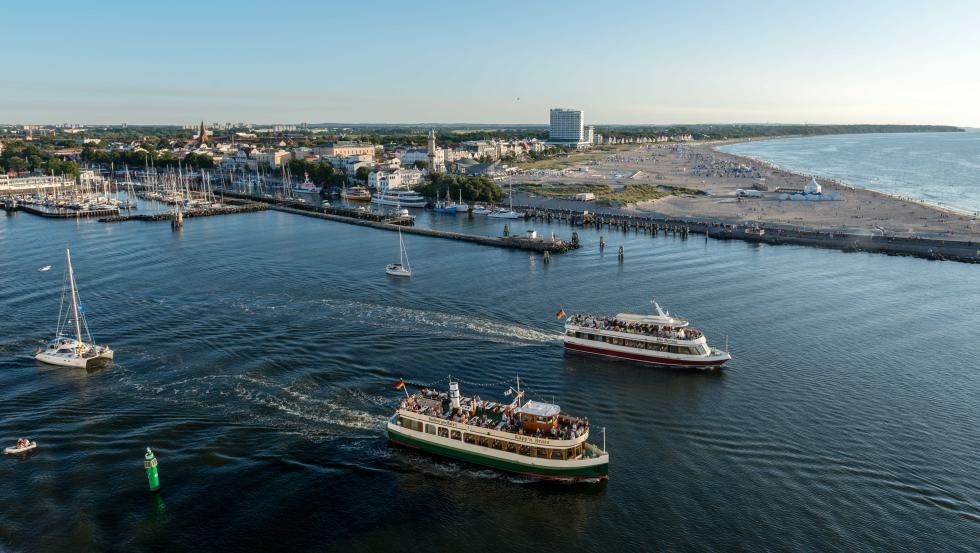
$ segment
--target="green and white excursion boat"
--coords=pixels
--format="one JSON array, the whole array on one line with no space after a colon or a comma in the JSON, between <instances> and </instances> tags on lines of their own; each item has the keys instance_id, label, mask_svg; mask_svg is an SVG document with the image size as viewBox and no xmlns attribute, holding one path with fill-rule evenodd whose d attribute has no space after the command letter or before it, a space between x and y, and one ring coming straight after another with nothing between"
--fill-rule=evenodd
<instances>
[{"instance_id":1,"label":"green and white excursion boat","mask_svg":"<svg viewBox=\"0 0 980 553\"><path fill-rule=\"evenodd\" d=\"M448 392L425 388L414 394L409 394L402 380L395 387L405 389L406 397L387 423L388 438L392 443L417 449L432 454L536 478L599 481L608 479L609 454L605 449L605 431L602 448L589 442L590 430L588 419L575 417L562 413L558 405L530 400L522 403L524 396L518 380L516 389L510 388L505 395L514 395L514 400L507 404L482 399L478 396L464 397L460 395L459 383L450 379Z\"/></svg>"}]
</instances>

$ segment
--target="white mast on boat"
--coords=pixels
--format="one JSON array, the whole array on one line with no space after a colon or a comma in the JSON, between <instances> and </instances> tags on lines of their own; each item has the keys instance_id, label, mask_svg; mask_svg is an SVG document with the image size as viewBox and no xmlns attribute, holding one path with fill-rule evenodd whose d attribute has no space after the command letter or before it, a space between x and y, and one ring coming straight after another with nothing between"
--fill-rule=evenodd
<instances>
[{"instance_id":1,"label":"white mast on boat","mask_svg":"<svg viewBox=\"0 0 980 553\"><path fill-rule=\"evenodd\" d=\"M398 231L399 232L400 254L400 263L404 269L410 272L411 270L408 260L407 251L406 251L400 227Z\"/></svg>"},{"instance_id":2,"label":"white mast on boat","mask_svg":"<svg viewBox=\"0 0 980 553\"><path fill-rule=\"evenodd\" d=\"M73 269L71 262L70 249L66 249L66 255L68 275L70 287L72 306L76 333L75 337L78 342L81 342L83 338L81 332L81 323L79 313L78 298L76 286L74 278ZM89 336L89 340L91 343L91 339Z\"/></svg>"}]
</instances>

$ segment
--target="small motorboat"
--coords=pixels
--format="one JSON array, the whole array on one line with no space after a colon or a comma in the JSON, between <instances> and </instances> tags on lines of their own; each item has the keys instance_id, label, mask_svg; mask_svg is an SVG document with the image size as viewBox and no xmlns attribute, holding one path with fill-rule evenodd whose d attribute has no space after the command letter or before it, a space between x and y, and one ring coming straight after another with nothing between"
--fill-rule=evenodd
<instances>
[{"instance_id":1,"label":"small motorboat","mask_svg":"<svg viewBox=\"0 0 980 553\"><path fill-rule=\"evenodd\" d=\"M38 269L38 272L46 272L51 270L52 266L51 265L47 265Z\"/></svg>"},{"instance_id":2,"label":"small motorboat","mask_svg":"<svg viewBox=\"0 0 980 553\"><path fill-rule=\"evenodd\" d=\"M21 437L14 446L4 448L4 454L10 455L24 453L32 450L37 447L36 441L31 441Z\"/></svg>"}]
</instances>

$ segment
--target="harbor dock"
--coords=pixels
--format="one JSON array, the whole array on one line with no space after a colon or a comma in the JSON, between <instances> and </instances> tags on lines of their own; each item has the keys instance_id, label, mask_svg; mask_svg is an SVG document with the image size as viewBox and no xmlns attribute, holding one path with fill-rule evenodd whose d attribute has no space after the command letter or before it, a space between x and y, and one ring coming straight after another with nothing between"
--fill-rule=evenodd
<instances>
[{"instance_id":1,"label":"harbor dock","mask_svg":"<svg viewBox=\"0 0 980 553\"><path fill-rule=\"evenodd\" d=\"M971 263L980 263L980 242L897 236L885 236L878 234L855 234L842 231L812 230L791 227L787 225L747 223L735 224L705 219L679 218L661 218L650 216L619 214L602 214L563 209L554 209L537 206L514 206L523 210L527 219L540 220L545 222L564 221L571 225L649 234L656 237L660 234L678 236L685 239L691 234L702 234L708 237L726 240L732 239L776 245L781 244L801 245L855 252L859 251L919 257L936 260L947 260Z\"/></svg>"},{"instance_id":2,"label":"harbor dock","mask_svg":"<svg viewBox=\"0 0 980 553\"><path fill-rule=\"evenodd\" d=\"M555 238L545 238L534 236L503 236L499 237L469 234L426 228L414 227L414 219L410 217L387 217L383 214L360 210L338 207L321 207L295 202L281 201L238 193L225 191L224 196L261 203L265 202L269 209L299 215L384 230L396 231L400 230L404 233L461 241L489 246L530 251L541 253L562 253L577 248L578 244L574 239L570 242Z\"/></svg>"},{"instance_id":3,"label":"harbor dock","mask_svg":"<svg viewBox=\"0 0 980 553\"><path fill-rule=\"evenodd\" d=\"M192 209L182 212L183 218L203 217L210 216L231 214L248 213L266 210L269 207L265 204L256 202L246 202L239 205L231 205L218 208ZM170 221L173 217L169 211L149 214L113 214L99 219L99 222L108 223L113 222L136 221L156 222L157 221Z\"/></svg>"},{"instance_id":4,"label":"harbor dock","mask_svg":"<svg viewBox=\"0 0 980 553\"><path fill-rule=\"evenodd\" d=\"M402 233L454 240L490 246L531 251L541 253L562 253L577 248L576 244L558 239L529 237L523 236L505 236L499 237L467 234L456 232L410 226L406 226L402 223L381 221L362 218L354 218L327 212L310 209L299 209L282 205L269 205L270 209L289 213L384 230L396 231L400 230Z\"/></svg>"}]
</instances>

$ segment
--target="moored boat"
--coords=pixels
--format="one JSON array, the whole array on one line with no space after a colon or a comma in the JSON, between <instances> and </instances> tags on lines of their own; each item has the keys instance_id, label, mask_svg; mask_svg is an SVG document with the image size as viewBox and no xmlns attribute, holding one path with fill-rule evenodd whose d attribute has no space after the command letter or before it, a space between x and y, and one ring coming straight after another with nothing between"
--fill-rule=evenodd
<instances>
[{"instance_id":1,"label":"moored boat","mask_svg":"<svg viewBox=\"0 0 980 553\"><path fill-rule=\"evenodd\" d=\"M362 186L356 186L349 189L345 187L341 192L340 197L347 202L371 202L371 194L369 190Z\"/></svg>"},{"instance_id":2,"label":"moored boat","mask_svg":"<svg viewBox=\"0 0 980 553\"><path fill-rule=\"evenodd\" d=\"M605 450L605 430L602 447L589 442L590 430L588 418L579 418L563 413L558 405L530 400L525 402L519 379L517 389L510 388L505 395L514 395L513 401L506 404L460 395L459 383L450 379L447 392L424 388L411 396L406 389L406 397L387 423L388 438L392 443L417 449L428 453L495 469L539 478L595 481L608 480L609 453ZM405 388L404 380L395 387Z\"/></svg>"},{"instance_id":3,"label":"moored boat","mask_svg":"<svg viewBox=\"0 0 980 553\"><path fill-rule=\"evenodd\" d=\"M427 204L425 198L415 191L410 189L400 188L386 188L377 195L371 198L371 202L379 205L383 205L405 207L423 207Z\"/></svg>"},{"instance_id":4,"label":"moored boat","mask_svg":"<svg viewBox=\"0 0 980 553\"><path fill-rule=\"evenodd\" d=\"M651 315L621 313L611 317L582 314L573 314L567 318L563 338L565 348L570 351L634 361L661 366L685 368L720 369L732 358L729 352L710 347L702 332L690 326L687 320L671 315L652 299L655 313Z\"/></svg>"}]
</instances>

